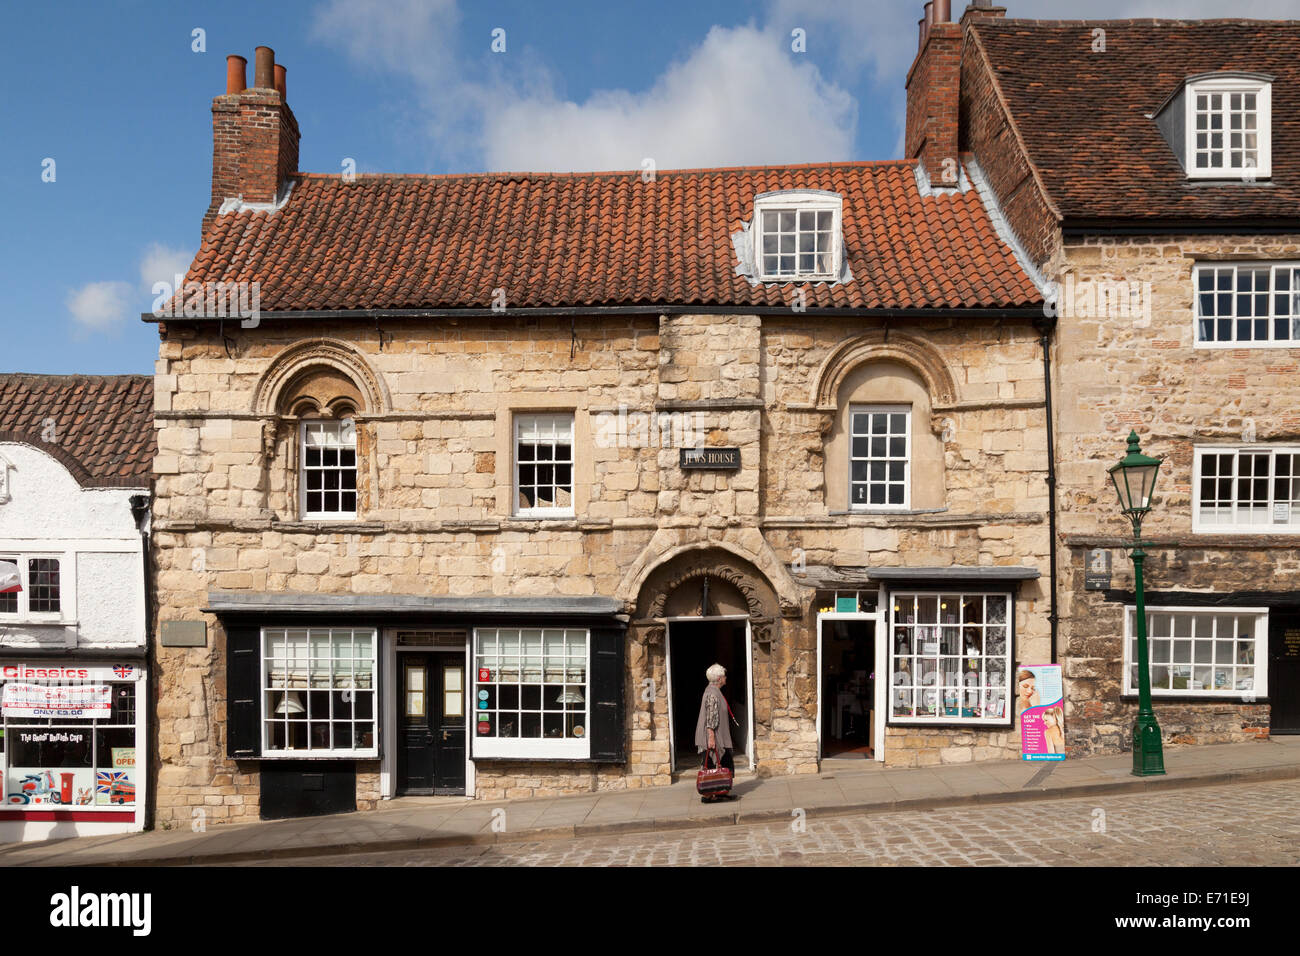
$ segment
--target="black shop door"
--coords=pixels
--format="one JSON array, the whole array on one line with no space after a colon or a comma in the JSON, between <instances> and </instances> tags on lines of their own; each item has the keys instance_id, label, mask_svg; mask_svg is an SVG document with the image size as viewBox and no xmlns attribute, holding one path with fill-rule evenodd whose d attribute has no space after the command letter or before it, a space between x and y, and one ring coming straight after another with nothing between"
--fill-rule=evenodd
<instances>
[{"instance_id":1,"label":"black shop door","mask_svg":"<svg viewBox=\"0 0 1300 956\"><path fill-rule=\"evenodd\" d=\"M397 790L399 794L463 794L465 789L465 712L468 705L463 659L459 655L400 653L399 658L401 693L399 699L399 738Z\"/></svg>"},{"instance_id":2,"label":"black shop door","mask_svg":"<svg viewBox=\"0 0 1300 956\"><path fill-rule=\"evenodd\" d=\"M1270 732L1274 734L1300 734L1300 609L1287 608L1277 610L1270 614L1268 694L1271 706L1271 719Z\"/></svg>"}]
</instances>

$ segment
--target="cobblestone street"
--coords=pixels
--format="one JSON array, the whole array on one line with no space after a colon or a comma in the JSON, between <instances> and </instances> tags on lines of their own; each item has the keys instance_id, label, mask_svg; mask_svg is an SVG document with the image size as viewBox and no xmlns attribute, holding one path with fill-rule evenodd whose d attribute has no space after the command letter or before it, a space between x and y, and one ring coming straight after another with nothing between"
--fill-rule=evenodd
<instances>
[{"instance_id":1,"label":"cobblestone street","mask_svg":"<svg viewBox=\"0 0 1300 956\"><path fill-rule=\"evenodd\" d=\"M834 817L779 824L704 827L692 830L426 850L347 855L278 861L274 865L370 866L636 866L783 865L812 866L1059 865L1114 866L1145 865L1259 866L1300 864L1300 780L1266 784L1187 789L1167 794L1120 796L1094 800L1047 800L1013 805Z\"/></svg>"}]
</instances>

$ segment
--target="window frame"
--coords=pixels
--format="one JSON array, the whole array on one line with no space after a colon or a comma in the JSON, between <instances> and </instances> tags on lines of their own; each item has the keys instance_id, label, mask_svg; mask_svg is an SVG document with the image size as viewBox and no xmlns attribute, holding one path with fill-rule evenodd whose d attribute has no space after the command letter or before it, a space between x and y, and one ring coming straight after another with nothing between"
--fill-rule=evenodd
<instances>
[{"instance_id":1,"label":"window frame","mask_svg":"<svg viewBox=\"0 0 1300 956\"><path fill-rule=\"evenodd\" d=\"M843 266L843 197L838 193L814 190L791 190L761 194L755 198L752 251L755 276L762 282L794 283L824 281L834 281L840 276ZM798 270L798 212L832 212L831 229L831 268L829 272L803 272ZM796 272L787 274L767 272L764 264L763 245L764 230L763 226L764 212L793 211L796 215L796 247L795 252Z\"/></svg>"},{"instance_id":2,"label":"window frame","mask_svg":"<svg viewBox=\"0 0 1300 956\"><path fill-rule=\"evenodd\" d=\"M379 629L372 627L348 627L311 625L301 626L284 625L259 627L258 647L259 675L258 718L261 759L275 760L328 759L376 759L380 757L381 709L382 703L379 686ZM330 694L341 689L367 692L372 696L371 716L367 719L349 718L346 722L353 727L369 722L372 726L373 745L367 748L311 747L310 721L305 718L303 722L307 729L307 746L302 748L275 748L270 743L270 727L274 711L269 707L270 696L298 691L304 695L304 702L309 709L311 702L305 696L314 691ZM306 632L309 652L313 632L330 632L331 685L327 688L310 687L312 676L312 658L309 653L305 659L308 687L272 687L270 665L273 658L268 652L268 635L296 631ZM334 651L334 632L345 632L353 638L360 632L371 636L370 687L337 688L333 684L333 662L340 659ZM335 722L332 714L326 721L331 727L331 739ZM361 660L354 655L349 661Z\"/></svg>"},{"instance_id":3,"label":"window frame","mask_svg":"<svg viewBox=\"0 0 1300 956\"><path fill-rule=\"evenodd\" d=\"M1222 689L1182 689L1151 687L1152 697L1242 700L1246 696L1256 702L1268 696L1268 651L1269 609L1265 607L1155 605L1144 608L1148 615L1186 613L1216 617L1231 615L1256 615L1254 639L1254 660L1250 666L1234 663L1231 667L1251 666L1253 670L1253 688L1241 689L1234 686ZM1136 698L1138 691L1132 678L1138 661L1130 656L1130 649L1136 650L1136 605L1126 604L1124 608L1124 634L1121 652L1121 696ZM1173 636L1152 639L1148 624L1149 670L1157 666L1185 666L1174 661L1172 645L1168 662L1154 662L1154 640L1168 640L1171 645L1177 640L1203 640L1195 636L1184 638ZM1193 661L1186 665L1195 673L1196 668L1206 666ZM1208 639L1213 643L1220 640L1217 635ZM1209 667L1213 670L1219 664L1210 662ZM1234 643L1239 639L1234 635Z\"/></svg>"},{"instance_id":4,"label":"window frame","mask_svg":"<svg viewBox=\"0 0 1300 956\"><path fill-rule=\"evenodd\" d=\"M1011 728L1015 722L1015 696L1013 690L1013 672L1016 668L1016 618L1015 593L1010 590L970 590L958 586L951 589L891 589L885 597L887 601L887 667L888 675L886 713L887 726L915 727L957 725L961 726ZM1006 647L1004 655L996 655L1004 664L1002 691L1005 714L995 717L966 717L958 715L914 716L895 716L893 675L897 672L897 619L896 602L902 598L953 597L962 602L971 597L1004 597L1007 603L1006 621L999 625L1005 628ZM932 625L905 622L902 626L910 628L913 642L919 628ZM964 629L972 625L956 624L961 630L963 653L958 656L963 662L970 659L965 653ZM977 684L977 692L995 689L986 684ZM982 636L990 625L986 620L979 623ZM982 642L980 661L992 656L984 654ZM925 687L914 680L910 688ZM962 695L967 693L963 680ZM946 655L935 655L936 661ZM962 710L965 704L958 704L958 710ZM936 689L944 686L936 681ZM914 659L921 655L913 654L909 655ZM933 627L945 626L941 622ZM964 673L964 665L959 670Z\"/></svg>"},{"instance_id":5,"label":"window frame","mask_svg":"<svg viewBox=\"0 0 1300 956\"><path fill-rule=\"evenodd\" d=\"M1271 81L1240 74L1225 74L1189 79L1186 84L1184 121L1185 127L1185 167L1188 178L1203 180L1241 180L1246 172L1252 168L1248 166L1199 169L1196 164L1197 157L1196 130L1197 100L1198 95L1210 95L1255 94L1256 100L1257 164L1253 167L1253 178L1258 179L1271 179ZM1231 147L1226 138L1232 132L1226 124L1221 130L1226 139L1222 152L1230 159ZM1226 116L1231 112L1226 107L1220 114Z\"/></svg>"},{"instance_id":6,"label":"window frame","mask_svg":"<svg viewBox=\"0 0 1300 956\"><path fill-rule=\"evenodd\" d=\"M357 446L356 424L352 418L336 419L310 418L302 420L299 424L298 450L299 456L298 474L299 492L299 513L302 521L356 521L359 514L359 495L360 461ZM342 432L351 432L351 443L320 447L332 447L353 452L354 494L356 498L354 509L350 512L310 511L308 507L308 470L334 470L340 473L346 470L343 466L308 466L307 461L307 438L310 427L335 426Z\"/></svg>"},{"instance_id":7,"label":"window frame","mask_svg":"<svg viewBox=\"0 0 1300 956\"><path fill-rule=\"evenodd\" d=\"M893 404L851 403L848 410L848 460L847 465L848 477L847 490L849 511L857 513L893 513L911 511L913 472L913 405ZM853 476L854 461L872 462L872 458L856 458L853 453L853 441L855 434L853 426L855 414L881 414L890 415L902 413L905 418L905 450L904 457L903 502L899 504L888 504L854 503L854 485L865 483L856 481ZM886 477L885 483L887 499L890 482ZM871 483L869 478L866 483L869 498ZM893 459L886 455L886 465ZM887 430L886 442L890 434Z\"/></svg>"},{"instance_id":8,"label":"window frame","mask_svg":"<svg viewBox=\"0 0 1300 956\"><path fill-rule=\"evenodd\" d=\"M75 619L75 581L72 571L75 567L75 563L66 552L55 552L42 549L29 551L0 548L0 560L14 560L18 565L22 590L13 594L16 599L16 612L0 611L0 626L31 624L63 624ZM59 581L58 589L59 611L30 611L31 590L29 561L41 559L57 561Z\"/></svg>"},{"instance_id":9,"label":"window frame","mask_svg":"<svg viewBox=\"0 0 1300 956\"><path fill-rule=\"evenodd\" d=\"M1281 445L1242 444L1238 445L1194 445L1192 504L1192 530L1194 534L1233 534L1300 535L1300 509L1295 506L1292 498L1289 524L1275 525L1271 517L1275 504L1276 460L1281 455L1300 456L1300 445L1289 444ZM1267 508L1271 518L1268 524L1243 524L1235 520L1240 506L1237 494L1239 477L1238 463L1242 454L1264 454L1269 454L1269 473L1266 480L1269 494ZM1228 523L1206 522L1202 515L1202 495L1203 463L1205 455L1219 455L1232 454L1234 458L1231 505L1234 520ZM1290 476L1294 486L1300 489L1300 474Z\"/></svg>"},{"instance_id":10,"label":"window frame","mask_svg":"<svg viewBox=\"0 0 1300 956\"><path fill-rule=\"evenodd\" d=\"M1192 271L1193 315L1193 335L1194 347L1200 349L1300 348L1300 289L1300 260L1264 261L1243 261L1205 261L1195 263ZM1268 303L1268 314L1264 316L1238 316L1238 296L1242 294L1239 279L1242 270L1269 269L1269 288L1266 294L1253 289L1251 295L1265 295ZM1201 277L1204 271L1231 270L1233 277L1231 290L1220 290L1216 287L1206 294L1201 291ZM1207 316L1202 315L1202 295L1220 296L1226 294L1231 305L1231 314ZM1238 325L1242 321L1265 321L1268 337L1263 339L1237 339ZM1226 340L1201 338L1201 325L1204 320L1213 323L1228 321L1232 337ZM1291 296L1292 315L1284 317L1276 315L1277 298L1284 295ZM1276 322L1281 318L1289 318L1292 337L1285 339L1275 338ZM1277 275L1279 271L1291 271L1288 281L1291 288L1283 292L1277 291Z\"/></svg>"},{"instance_id":11,"label":"window frame","mask_svg":"<svg viewBox=\"0 0 1300 956\"><path fill-rule=\"evenodd\" d=\"M592 721L593 637L591 627L538 626L474 627L470 636L472 689L468 704L476 716L467 723L467 734L471 741L471 759L579 760L591 760ZM520 689L520 707L506 709L512 713L532 712L522 707L522 688L533 683L524 681L523 634L528 631L538 631L542 649L542 680L534 685L543 688L548 686L546 680L545 632L558 631L565 635L565 679L561 686L568 687L569 656L567 652L571 634L581 634L584 647L582 691L584 699L582 714L584 736L571 738L523 737L499 737L501 706L484 711L492 715L490 734L480 735L478 731L479 690L513 684ZM520 645L518 679L512 682L496 680L502 670L491 674L488 681L480 681L484 657L480 652L480 638L489 632L498 638L502 632L515 632L519 637ZM579 713L565 710L553 713ZM539 709L538 714L548 713L545 709ZM501 654L487 656L499 659Z\"/></svg>"},{"instance_id":12,"label":"window frame","mask_svg":"<svg viewBox=\"0 0 1300 956\"><path fill-rule=\"evenodd\" d=\"M543 411L517 411L511 415L511 470L512 504L511 513L513 517L526 519L567 518L575 517L577 462L577 410L547 410ZM522 465L519 454L520 444L520 430L525 421L541 419L567 420L569 431L570 458L568 462L570 470L569 492L570 502L569 506L520 507L520 469ZM551 486L557 488L563 487L554 481ZM559 459L552 459L552 464Z\"/></svg>"}]
</instances>

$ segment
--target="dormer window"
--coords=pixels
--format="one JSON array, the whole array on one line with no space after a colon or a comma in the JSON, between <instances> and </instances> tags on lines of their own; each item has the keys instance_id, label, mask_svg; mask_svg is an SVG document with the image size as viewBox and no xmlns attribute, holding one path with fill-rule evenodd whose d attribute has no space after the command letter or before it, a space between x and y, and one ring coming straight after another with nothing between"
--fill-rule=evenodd
<instances>
[{"instance_id":1,"label":"dormer window","mask_svg":"<svg viewBox=\"0 0 1300 956\"><path fill-rule=\"evenodd\" d=\"M1238 179L1269 178L1271 173L1271 83L1268 78L1250 74L1214 74L1190 78L1186 83L1184 112L1186 125L1184 164L1190 179Z\"/></svg>"},{"instance_id":2,"label":"dormer window","mask_svg":"<svg viewBox=\"0 0 1300 956\"><path fill-rule=\"evenodd\" d=\"M789 191L760 195L755 202L755 262L759 278L764 281L833 280L839 277L842 253L841 225L842 199L838 194L819 191Z\"/></svg>"}]
</instances>

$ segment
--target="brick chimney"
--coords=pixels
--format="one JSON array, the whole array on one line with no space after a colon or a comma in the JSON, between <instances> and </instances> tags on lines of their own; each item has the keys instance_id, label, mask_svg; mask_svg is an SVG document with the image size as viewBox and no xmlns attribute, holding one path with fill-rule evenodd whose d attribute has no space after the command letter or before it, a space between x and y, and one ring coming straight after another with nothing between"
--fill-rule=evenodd
<instances>
[{"instance_id":1,"label":"brick chimney","mask_svg":"<svg viewBox=\"0 0 1300 956\"><path fill-rule=\"evenodd\" d=\"M227 92L213 99L213 169L211 202L202 222L205 232L225 199L241 198L246 202L268 203L274 201L289 175L297 171L300 135L297 122L286 101L285 68L275 63L273 50L265 46L256 48L253 88L245 87L247 61L241 56L227 56Z\"/></svg>"},{"instance_id":2,"label":"brick chimney","mask_svg":"<svg viewBox=\"0 0 1300 956\"><path fill-rule=\"evenodd\" d=\"M931 183L936 186L957 185L957 171L962 27L950 21L951 0L932 0L925 4L925 16L920 22L919 51L907 77L907 111L905 135L905 153L908 158L919 158Z\"/></svg>"}]
</instances>

